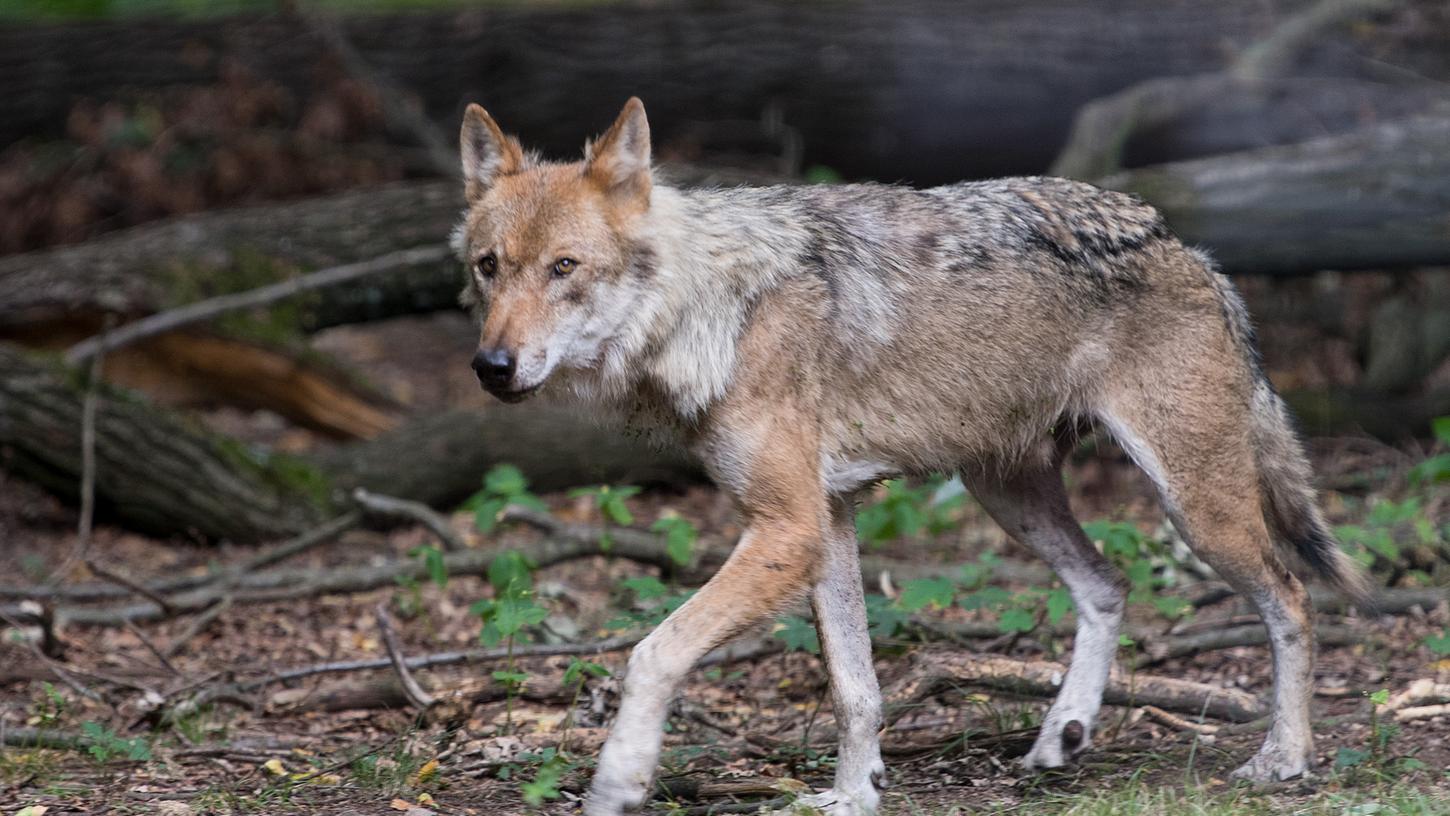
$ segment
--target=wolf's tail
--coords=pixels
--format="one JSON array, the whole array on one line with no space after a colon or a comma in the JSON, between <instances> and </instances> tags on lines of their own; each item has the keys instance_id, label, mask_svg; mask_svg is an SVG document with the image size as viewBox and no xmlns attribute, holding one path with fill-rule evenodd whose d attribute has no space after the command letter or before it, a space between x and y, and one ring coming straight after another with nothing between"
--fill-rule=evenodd
<instances>
[{"instance_id":1,"label":"wolf's tail","mask_svg":"<svg viewBox=\"0 0 1450 816\"><path fill-rule=\"evenodd\" d=\"M1257 462L1265 517L1276 545L1288 551L1359 606L1369 607L1372 588L1363 570L1338 546L1316 502L1311 470L1286 406L1263 373L1251 325L1243 302L1230 281L1218 272L1211 272L1232 334L1254 378L1251 406L1251 436Z\"/></svg>"}]
</instances>

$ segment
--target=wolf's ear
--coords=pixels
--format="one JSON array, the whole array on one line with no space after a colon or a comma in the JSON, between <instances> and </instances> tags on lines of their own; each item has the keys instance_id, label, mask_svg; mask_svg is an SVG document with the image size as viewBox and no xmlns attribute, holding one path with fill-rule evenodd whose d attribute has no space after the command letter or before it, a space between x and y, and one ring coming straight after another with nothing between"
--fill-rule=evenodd
<instances>
[{"instance_id":1,"label":"wolf's ear","mask_svg":"<svg viewBox=\"0 0 1450 816\"><path fill-rule=\"evenodd\" d=\"M586 175L623 203L641 209L647 209L652 186L650 132L643 104L638 97L631 97L609 130L592 143L586 146L585 165Z\"/></svg>"},{"instance_id":2,"label":"wolf's ear","mask_svg":"<svg viewBox=\"0 0 1450 816\"><path fill-rule=\"evenodd\" d=\"M493 118L478 104L470 104L465 111L460 138L463 175L467 200L472 203L482 197L499 177L521 171L524 162L523 151L518 141L512 137L505 136Z\"/></svg>"}]
</instances>

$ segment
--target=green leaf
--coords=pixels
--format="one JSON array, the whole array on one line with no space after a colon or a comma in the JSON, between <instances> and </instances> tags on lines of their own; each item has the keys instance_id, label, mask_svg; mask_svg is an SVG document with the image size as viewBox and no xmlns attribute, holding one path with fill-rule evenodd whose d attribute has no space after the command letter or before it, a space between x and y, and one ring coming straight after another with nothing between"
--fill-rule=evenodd
<instances>
[{"instance_id":1,"label":"green leaf","mask_svg":"<svg viewBox=\"0 0 1450 816\"><path fill-rule=\"evenodd\" d=\"M1382 706L1388 703L1390 695L1388 689L1381 689L1368 695L1371 702L1377 706Z\"/></svg>"},{"instance_id":2,"label":"green leaf","mask_svg":"<svg viewBox=\"0 0 1450 816\"><path fill-rule=\"evenodd\" d=\"M779 621L778 627L774 630L773 635L784 643L787 651L804 651L814 654L820 654L820 646L817 630L810 622L800 616L783 616Z\"/></svg>"},{"instance_id":3,"label":"green leaf","mask_svg":"<svg viewBox=\"0 0 1450 816\"><path fill-rule=\"evenodd\" d=\"M919 611L929 606L938 609L951 606L955 592L955 583L948 577L918 579L907 582L903 587L897 604L902 608L914 612Z\"/></svg>"},{"instance_id":4,"label":"green leaf","mask_svg":"<svg viewBox=\"0 0 1450 816\"><path fill-rule=\"evenodd\" d=\"M692 557L694 544L697 538L697 533L693 524L686 519L673 516L658 518L650 528L654 532L663 532L666 537L666 552L673 562L681 566L688 565Z\"/></svg>"},{"instance_id":5,"label":"green leaf","mask_svg":"<svg viewBox=\"0 0 1450 816\"><path fill-rule=\"evenodd\" d=\"M1068 611L1072 610L1074 606L1070 593L1066 588L1058 587L1049 592L1046 599L1046 605L1049 622L1055 625L1061 621Z\"/></svg>"},{"instance_id":6,"label":"green leaf","mask_svg":"<svg viewBox=\"0 0 1450 816\"><path fill-rule=\"evenodd\" d=\"M495 495L505 497L519 495L527 490L527 481L522 472L516 467L510 464L500 464L491 469L486 475L484 481L484 486L486 490Z\"/></svg>"},{"instance_id":7,"label":"green leaf","mask_svg":"<svg viewBox=\"0 0 1450 816\"><path fill-rule=\"evenodd\" d=\"M611 495L605 499L601 508L606 515L618 525L631 525L634 520L632 514L625 505L621 496Z\"/></svg>"},{"instance_id":8,"label":"green leaf","mask_svg":"<svg viewBox=\"0 0 1450 816\"><path fill-rule=\"evenodd\" d=\"M1002 607L1008 603L1012 597L1011 593L1001 587L987 586L963 597L959 603L962 608L969 611Z\"/></svg>"},{"instance_id":9,"label":"green leaf","mask_svg":"<svg viewBox=\"0 0 1450 816\"><path fill-rule=\"evenodd\" d=\"M527 673L507 670L495 670L490 674L494 679L506 686L515 688L520 686L528 680L529 676Z\"/></svg>"},{"instance_id":10,"label":"green leaf","mask_svg":"<svg viewBox=\"0 0 1450 816\"><path fill-rule=\"evenodd\" d=\"M599 678L610 676L611 672L605 667L597 663L574 658L566 669L563 678L564 685L571 685L582 682L588 676Z\"/></svg>"},{"instance_id":11,"label":"green leaf","mask_svg":"<svg viewBox=\"0 0 1450 816\"><path fill-rule=\"evenodd\" d=\"M490 563L488 571L489 582L499 595L514 594L527 592L532 587L532 572L535 566L526 556L519 552L510 550L500 553Z\"/></svg>"},{"instance_id":12,"label":"green leaf","mask_svg":"<svg viewBox=\"0 0 1450 816\"><path fill-rule=\"evenodd\" d=\"M1432 420L1431 425L1433 434L1439 442L1446 445L1450 445L1450 416L1442 416Z\"/></svg>"},{"instance_id":13,"label":"green leaf","mask_svg":"<svg viewBox=\"0 0 1450 816\"><path fill-rule=\"evenodd\" d=\"M1432 635L1425 638L1424 641L1425 646L1434 654L1438 656L1450 655L1450 627L1442 630L1441 634L1437 636Z\"/></svg>"},{"instance_id":14,"label":"green leaf","mask_svg":"<svg viewBox=\"0 0 1450 816\"><path fill-rule=\"evenodd\" d=\"M486 534L491 532L497 527L499 516L508 503L507 499L499 497L492 497L481 500L474 509L475 528Z\"/></svg>"},{"instance_id":15,"label":"green leaf","mask_svg":"<svg viewBox=\"0 0 1450 816\"><path fill-rule=\"evenodd\" d=\"M538 624L547 617L547 610L535 604L529 598L507 597L497 602L491 621L505 638L518 633L526 626Z\"/></svg>"},{"instance_id":16,"label":"green leaf","mask_svg":"<svg viewBox=\"0 0 1450 816\"><path fill-rule=\"evenodd\" d=\"M999 630L1003 632L1030 632L1036 627L1035 617L1026 609L1019 607L1013 607L1003 611L999 617L997 623Z\"/></svg>"},{"instance_id":17,"label":"green leaf","mask_svg":"<svg viewBox=\"0 0 1450 816\"><path fill-rule=\"evenodd\" d=\"M409 555L421 558L431 581L440 587L444 587L448 579L448 573L443 553L439 547L431 545L425 545L413 549Z\"/></svg>"},{"instance_id":18,"label":"green leaf","mask_svg":"<svg viewBox=\"0 0 1450 816\"><path fill-rule=\"evenodd\" d=\"M910 614L896 606L891 600L880 594L871 594L866 596L867 617L870 636L874 639L883 640L896 636L905 622L909 620Z\"/></svg>"},{"instance_id":19,"label":"green leaf","mask_svg":"<svg viewBox=\"0 0 1450 816\"><path fill-rule=\"evenodd\" d=\"M1413 467L1409 473L1409 480L1412 486L1450 481L1450 453L1431 456Z\"/></svg>"},{"instance_id":20,"label":"green leaf","mask_svg":"<svg viewBox=\"0 0 1450 816\"><path fill-rule=\"evenodd\" d=\"M1118 645L1121 647L1128 647L1136 645L1136 642L1133 638L1126 634L1120 634L1118 638Z\"/></svg>"},{"instance_id":21,"label":"green leaf","mask_svg":"<svg viewBox=\"0 0 1450 816\"><path fill-rule=\"evenodd\" d=\"M1153 606L1159 614L1170 619L1178 619L1193 611L1193 604L1186 599L1178 596L1155 596L1151 602Z\"/></svg>"},{"instance_id":22,"label":"green leaf","mask_svg":"<svg viewBox=\"0 0 1450 816\"><path fill-rule=\"evenodd\" d=\"M637 599L641 601L662 597L668 593L668 588L659 579L652 576L640 576L622 580L622 585L634 592Z\"/></svg>"},{"instance_id":23,"label":"green leaf","mask_svg":"<svg viewBox=\"0 0 1450 816\"><path fill-rule=\"evenodd\" d=\"M1353 767L1362 764L1370 757L1370 753L1366 751L1345 746L1338 747L1338 749L1334 763L1334 767L1338 769L1344 769Z\"/></svg>"}]
</instances>

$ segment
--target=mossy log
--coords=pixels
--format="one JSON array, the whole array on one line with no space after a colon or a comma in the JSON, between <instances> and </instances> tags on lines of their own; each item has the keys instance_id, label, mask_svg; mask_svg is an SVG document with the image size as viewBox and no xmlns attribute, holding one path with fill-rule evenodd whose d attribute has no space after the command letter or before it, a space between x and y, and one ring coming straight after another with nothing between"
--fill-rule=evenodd
<instances>
[{"instance_id":1,"label":"mossy log","mask_svg":"<svg viewBox=\"0 0 1450 816\"><path fill-rule=\"evenodd\" d=\"M309 457L272 454L210 431L130 392L102 384L95 417L97 514L146 532L248 542L300 533L340 507L353 486L449 508L479 488L484 471L504 461L519 466L538 489L547 490L597 482L681 483L699 480L699 470L682 454L652 450L634 440L559 409L529 406L497 411L453 412L408 423L379 437ZM68 498L78 495L81 478L82 409L85 389L79 375L49 358L0 343L0 467Z\"/></svg>"},{"instance_id":2,"label":"mossy log","mask_svg":"<svg viewBox=\"0 0 1450 816\"><path fill-rule=\"evenodd\" d=\"M319 522L328 500L327 484L314 467L288 457L256 455L237 441L209 432L164 409L158 409L131 394L102 384L97 390L95 421L95 483L98 513L123 519L134 528L166 534L189 534L246 541L282 536ZM0 466L63 496L78 496L82 458L82 421L85 386L78 374L54 361L0 344Z\"/></svg>"}]
</instances>

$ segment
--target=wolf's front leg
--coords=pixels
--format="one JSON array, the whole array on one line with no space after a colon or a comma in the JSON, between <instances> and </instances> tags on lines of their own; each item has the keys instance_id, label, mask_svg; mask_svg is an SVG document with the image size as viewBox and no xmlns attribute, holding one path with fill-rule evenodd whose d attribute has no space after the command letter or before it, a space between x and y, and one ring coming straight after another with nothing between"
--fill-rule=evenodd
<instances>
[{"instance_id":1,"label":"wolf's front leg","mask_svg":"<svg viewBox=\"0 0 1450 816\"><path fill-rule=\"evenodd\" d=\"M816 807L831 816L858 816L875 813L879 798L877 787L884 784L885 769L880 756L879 735L882 720L881 697L873 662L851 503L837 498L832 505L832 519L821 577L812 594L812 605L828 672L839 743L835 781L831 790L805 798L802 802Z\"/></svg>"},{"instance_id":2,"label":"wolf's front leg","mask_svg":"<svg viewBox=\"0 0 1450 816\"><path fill-rule=\"evenodd\" d=\"M622 702L613 728L602 750L585 809L586 816L613 816L643 806L659 757L664 720L670 703L689 669L708 651L773 614L807 591L816 574L823 544L820 519L797 517L755 518L727 562L708 583L635 648L628 665Z\"/></svg>"}]
</instances>

